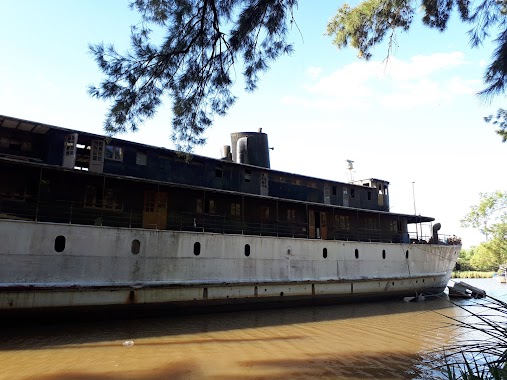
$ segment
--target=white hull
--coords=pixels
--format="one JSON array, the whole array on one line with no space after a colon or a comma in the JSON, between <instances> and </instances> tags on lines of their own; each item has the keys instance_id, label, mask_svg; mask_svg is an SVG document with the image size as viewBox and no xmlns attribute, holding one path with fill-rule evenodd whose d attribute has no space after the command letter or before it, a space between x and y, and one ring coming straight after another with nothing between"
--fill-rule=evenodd
<instances>
[{"instance_id":1,"label":"white hull","mask_svg":"<svg viewBox=\"0 0 507 380\"><path fill-rule=\"evenodd\" d=\"M135 304L180 303L205 304L210 303L259 302L289 299L307 299L374 296L412 295L416 292L431 293L443 291L449 279L461 246L448 245L387 243L288 238L104 227L8 220L0 220L0 310ZM64 237L64 248L60 253L63 238L55 239L60 236Z\"/></svg>"}]
</instances>

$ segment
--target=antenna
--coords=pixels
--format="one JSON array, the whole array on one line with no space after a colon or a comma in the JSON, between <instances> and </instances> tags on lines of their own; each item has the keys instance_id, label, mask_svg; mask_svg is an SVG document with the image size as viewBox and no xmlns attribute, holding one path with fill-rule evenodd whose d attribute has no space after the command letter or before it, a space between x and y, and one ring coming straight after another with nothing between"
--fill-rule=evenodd
<instances>
[{"instance_id":1,"label":"antenna","mask_svg":"<svg viewBox=\"0 0 507 380\"><path fill-rule=\"evenodd\" d=\"M349 170L350 183L351 182L353 182L353 169L354 169L353 165L354 161L349 159L346 159L347 165L347 170Z\"/></svg>"}]
</instances>

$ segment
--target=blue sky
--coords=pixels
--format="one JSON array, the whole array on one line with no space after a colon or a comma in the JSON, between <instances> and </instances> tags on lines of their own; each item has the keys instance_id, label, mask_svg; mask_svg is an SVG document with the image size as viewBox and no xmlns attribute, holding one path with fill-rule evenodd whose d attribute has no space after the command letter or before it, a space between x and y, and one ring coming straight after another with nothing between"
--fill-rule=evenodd
<instances>
[{"instance_id":1,"label":"blue sky","mask_svg":"<svg viewBox=\"0 0 507 380\"><path fill-rule=\"evenodd\" d=\"M459 221L479 198L479 193L507 189L507 179L503 166L507 161L507 147L482 118L505 104L504 96L484 105L474 94L481 89L484 66L489 60L494 47L487 43L479 49L470 49L466 27L453 20L445 34L425 28L417 22L409 32L397 34L398 46L388 62L383 62L387 52L386 44L378 45L370 62L360 61L353 49L337 50L324 34L327 22L342 3L335 1L317 1L301 0L295 15L299 30L294 29L290 37L295 46L294 55L280 58L262 78L255 93L243 93L240 67L236 68L238 101L227 116L215 119L215 126L207 133L208 145L196 149L195 154L219 158L220 145L230 144L230 132L263 129L269 136L272 168L312 176L342 181L348 181L345 159L355 161L354 179L375 177L390 181L391 210L396 212L414 213L413 181L417 213L435 217L442 225L442 232L462 236L465 247L477 244L481 238L474 230L460 228ZM139 16L120 1L3 0L0 4L0 114L101 134L107 104L87 96L87 85L100 83L102 76L88 50L88 43L114 43L120 52L128 48L130 25L140 22ZM169 99L154 119L145 124L138 133L118 136L123 139L172 148L170 137L171 112Z\"/></svg>"}]
</instances>

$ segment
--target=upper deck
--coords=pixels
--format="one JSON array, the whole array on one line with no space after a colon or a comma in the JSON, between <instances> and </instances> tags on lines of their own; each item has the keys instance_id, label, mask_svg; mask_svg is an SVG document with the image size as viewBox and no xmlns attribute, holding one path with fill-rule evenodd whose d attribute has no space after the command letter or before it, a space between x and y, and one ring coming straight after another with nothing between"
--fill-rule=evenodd
<instances>
[{"instance_id":1,"label":"upper deck","mask_svg":"<svg viewBox=\"0 0 507 380\"><path fill-rule=\"evenodd\" d=\"M389 212L389 182L373 178L353 183L347 183L311 177L269 169L269 151L267 147L267 136L260 131L233 135L233 154L226 153L222 159L216 159L194 155L190 156L173 150L136 143L113 138L0 115L0 159L21 160L31 165L48 165L66 170L81 171L106 176L118 176L150 181L265 197L371 211ZM433 218L405 214L408 223L433 221ZM256 165L247 163L253 161ZM242 150L238 147L242 144Z\"/></svg>"}]
</instances>

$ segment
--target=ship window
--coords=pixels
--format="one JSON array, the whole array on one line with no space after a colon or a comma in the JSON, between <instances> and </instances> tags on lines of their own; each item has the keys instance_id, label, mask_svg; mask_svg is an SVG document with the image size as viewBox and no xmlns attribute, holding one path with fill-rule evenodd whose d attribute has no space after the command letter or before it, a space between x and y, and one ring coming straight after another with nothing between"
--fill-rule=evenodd
<instances>
[{"instance_id":1,"label":"ship window","mask_svg":"<svg viewBox=\"0 0 507 380\"><path fill-rule=\"evenodd\" d=\"M6 138L0 138L0 147L2 148L6 148L17 151L31 151L32 149L32 143L28 141L22 141Z\"/></svg>"},{"instance_id":2,"label":"ship window","mask_svg":"<svg viewBox=\"0 0 507 380\"><path fill-rule=\"evenodd\" d=\"M218 167L216 168L215 169L215 177L218 178L223 178L223 169L219 167Z\"/></svg>"},{"instance_id":3,"label":"ship window","mask_svg":"<svg viewBox=\"0 0 507 380\"><path fill-rule=\"evenodd\" d=\"M241 205L238 203L231 203L231 216L240 216L241 214Z\"/></svg>"},{"instance_id":4,"label":"ship window","mask_svg":"<svg viewBox=\"0 0 507 380\"><path fill-rule=\"evenodd\" d=\"M22 142L21 147L21 151L31 151L32 149L32 147L31 142Z\"/></svg>"},{"instance_id":5,"label":"ship window","mask_svg":"<svg viewBox=\"0 0 507 380\"><path fill-rule=\"evenodd\" d=\"M372 195L371 191L368 191L368 200L371 200L372 196Z\"/></svg>"},{"instance_id":6,"label":"ship window","mask_svg":"<svg viewBox=\"0 0 507 380\"><path fill-rule=\"evenodd\" d=\"M355 189L351 189L350 193L351 197L351 198L355 198Z\"/></svg>"},{"instance_id":7,"label":"ship window","mask_svg":"<svg viewBox=\"0 0 507 380\"><path fill-rule=\"evenodd\" d=\"M131 245L131 253L135 255L139 254L140 250L140 241L136 239L133 239Z\"/></svg>"},{"instance_id":8,"label":"ship window","mask_svg":"<svg viewBox=\"0 0 507 380\"><path fill-rule=\"evenodd\" d=\"M333 196L337 195L337 188L336 186L332 186L332 195L335 195Z\"/></svg>"},{"instance_id":9,"label":"ship window","mask_svg":"<svg viewBox=\"0 0 507 380\"><path fill-rule=\"evenodd\" d=\"M209 205L208 209L208 213L213 214L215 214L216 210L215 205L215 201L213 200L209 200L208 206Z\"/></svg>"},{"instance_id":10,"label":"ship window","mask_svg":"<svg viewBox=\"0 0 507 380\"><path fill-rule=\"evenodd\" d=\"M62 235L60 235L55 238L54 248L56 252L63 252L65 248L66 242L66 238Z\"/></svg>"},{"instance_id":11,"label":"ship window","mask_svg":"<svg viewBox=\"0 0 507 380\"><path fill-rule=\"evenodd\" d=\"M244 180L246 182L250 182L251 180L251 170L249 169L245 169Z\"/></svg>"},{"instance_id":12,"label":"ship window","mask_svg":"<svg viewBox=\"0 0 507 380\"><path fill-rule=\"evenodd\" d=\"M10 144L9 142L9 149L13 150L14 151L20 151L21 149L21 143L18 141L14 141L11 140ZM71 152L70 156L72 154ZM65 154L68 155L70 154Z\"/></svg>"},{"instance_id":13,"label":"ship window","mask_svg":"<svg viewBox=\"0 0 507 380\"><path fill-rule=\"evenodd\" d=\"M385 259L386 257L386 252L384 249L382 252L382 258Z\"/></svg>"},{"instance_id":14,"label":"ship window","mask_svg":"<svg viewBox=\"0 0 507 380\"><path fill-rule=\"evenodd\" d=\"M292 222L296 220L296 214L294 209L287 209L287 221L292 221Z\"/></svg>"},{"instance_id":15,"label":"ship window","mask_svg":"<svg viewBox=\"0 0 507 380\"><path fill-rule=\"evenodd\" d=\"M261 206L260 211L261 220L265 221L270 219L270 208L267 206Z\"/></svg>"},{"instance_id":16,"label":"ship window","mask_svg":"<svg viewBox=\"0 0 507 380\"><path fill-rule=\"evenodd\" d=\"M327 254L328 256L327 252L327 248L323 248L323 258L327 258Z\"/></svg>"},{"instance_id":17,"label":"ship window","mask_svg":"<svg viewBox=\"0 0 507 380\"><path fill-rule=\"evenodd\" d=\"M265 189L269 188L268 187L268 177L267 173L262 173L261 176L261 187Z\"/></svg>"},{"instance_id":18,"label":"ship window","mask_svg":"<svg viewBox=\"0 0 507 380\"><path fill-rule=\"evenodd\" d=\"M406 258L407 260L409 256L409 252L407 249L406 251Z\"/></svg>"},{"instance_id":19,"label":"ship window","mask_svg":"<svg viewBox=\"0 0 507 380\"><path fill-rule=\"evenodd\" d=\"M249 244L245 244L245 249L244 253L246 257L247 255L247 257L250 256L250 246Z\"/></svg>"},{"instance_id":20,"label":"ship window","mask_svg":"<svg viewBox=\"0 0 507 380\"><path fill-rule=\"evenodd\" d=\"M351 229L350 228L350 220L349 216L339 215L335 215L335 223L338 229L347 230Z\"/></svg>"},{"instance_id":21,"label":"ship window","mask_svg":"<svg viewBox=\"0 0 507 380\"><path fill-rule=\"evenodd\" d=\"M203 212L202 201L201 197L200 199L199 197L196 201L196 213L200 213L199 214Z\"/></svg>"},{"instance_id":22,"label":"ship window","mask_svg":"<svg viewBox=\"0 0 507 380\"><path fill-rule=\"evenodd\" d=\"M136 164L142 166L146 166L147 164L147 157L146 153L137 151L139 152L136 153Z\"/></svg>"},{"instance_id":23,"label":"ship window","mask_svg":"<svg viewBox=\"0 0 507 380\"><path fill-rule=\"evenodd\" d=\"M106 147L105 154L105 158L111 160L119 161L123 161L123 148L115 146L107 145Z\"/></svg>"},{"instance_id":24,"label":"ship window","mask_svg":"<svg viewBox=\"0 0 507 380\"><path fill-rule=\"evenodd\" d=\"M144 211L147 212L154 212L155 210L155 192L151 191L147 191L145 194L145 202Z\"/></svg>"},{"instance_id":25,"label":"ship window","mask_svg":"<svg viewBox=\"0 0 507 380\"><path fill-rule=\"evenodd\" d=\"M115 210L120 210L122 209L122 205L119 199L118 193L114 192L114 190L112 189L106 189L104 195L104 208L114 209Z\"/></svg>"},{"instance_id":26,"label":"ship window","mask_svg":"<svg viewBox=\"0 0 507 380\"><path fill-rule=\"evenodd\" d=\"M355 249L355 258L358 259L359 257L359 253L358 249Z\"/></svg>"},{"instance_id":27,"label":"ship window","mask_svg":"<svg viewBox=\"0 0 507 380\"><path fill-rule=\"evenodd\" d=\"M86 186L85 193L84 206L87 207L91 207L95 206L96 202L96 200L97 190L95 186Z\"/></svg>"},{"instance_id":28,"label":"ship window","mask_svg":"<svg viewBox=\"0 0 507 380\"><path fill-rule=\"evenodd\" d=\"M100 140L93 140L92 142L91 155L91 160L97 162L103 162L104 156L103 158L104 150L104 141Z\"/></svg>"},{"instance_id":29,"label":"ship window","mask_svg":"<svg viewBox=\"0 0 507 380\"><path fill-rule=\"evenodd\" d=\"M75 154L76 142L76 134L70 134L65 137L65 156L71 156Z\"/></svg>"},{"instance_id":30,"label":"ship window","mask_svg":"<svg viewBox=\"0 0 507 380\"><path fill-rule=\"evenodd\" d=\"M195 242L194 245L194 254L195 256L199 256L200 255L201 247L200 243L199 242Z\"/></svg>"}]
</instances>

